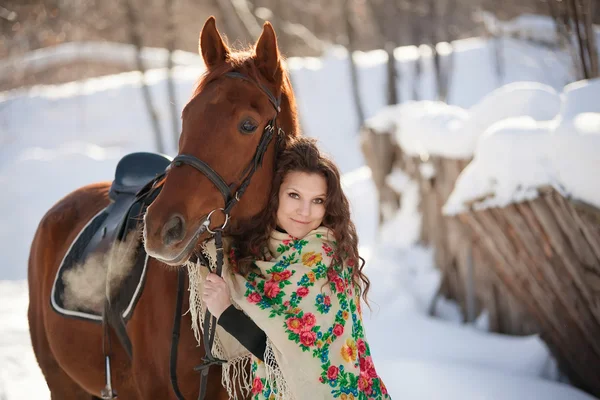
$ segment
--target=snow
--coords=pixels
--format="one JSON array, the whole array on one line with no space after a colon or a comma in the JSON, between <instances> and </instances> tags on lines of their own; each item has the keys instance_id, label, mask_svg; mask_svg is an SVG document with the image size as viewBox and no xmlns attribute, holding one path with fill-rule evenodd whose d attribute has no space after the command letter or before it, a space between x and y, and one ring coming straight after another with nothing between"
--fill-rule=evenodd
<instances>
[{"instance_id":1,"label":"snow","mask_svg":"<svg viewBox=\"0 0 600 400\"><path fill-rule=\"evenodd\" d=\"M496 122L509 118L527 116L538 121L552 120L560 112L561 100L559 95L552 87L535 82L516 82L501 87L493 91L468 110L441 102L426 101L410 102L384 108L375 116L366 121L366 125L379 132L389 132L395 130L397 142L406 154L415 156L428 155L435 155L448 158L469 159L473 156L477 142L482 133Z\"/></svg>"},{"instance_id":2,"label":"snow","mask_svg":"<svg viewBox=\"0 0 600 400\"><path fill-rule=\"evenodd\" d=\"M376 189L359 151L357 131L348 84L348 64L342 52L333 48L323 59L289 60L303 126L309 134L320 139L326 151L330 152L344 173L343 184L350 201L360 240L360 252L367 260L366 270L372 281L371 303L374 310L365 312L365 323L375 362L394 399L505 399L532 398L584 400L593 398L572 387L556 382L556 367L546 347L538 336L512 337L486 332L485 313L472 325L462 325L455 303L441 300L436 306L437 318L428 316L427 311L440 280L431 249L416 245L421 222L418 206L418 185L398 170L388 178L389 183L402 192L402 208L379 232ZM29 248L37 223L48 208L68 192L87 183L112 179L114 168L121 156L132 151L153 151L155 147L139 88L140 76L137 72L86 81L0 94L0 181L5 195L0 197L0 240L5 251L0 274L0 398L4 400L49 398L48 391L32 352L26 318L27 300L26 267ZM456 43L459 66L472 57L471 72L458 70L456 76L482 78L482 84L463 86L464 91L453 89L456 108L447 108L435 103L427 103L434 114L422 113L429 121L424 130L430 134L428 145L435 146L435 140L443 140L450 130L435 131L465 120L465 111L496 87L492 71L482 72L489 63L479 60L475 53L488 52L488 45L483 39ZM489 133L492 138L510 136L505 131L523 126L532 147L536 138L554 135L566 140L574 136L594 140L598 122L596 106L587 103L594 95L594 88L581 84L567 88L558 127L550 133L536 132L531 123L521 119ZM368 117L375 115L384 106L384 54L376 53L373 59L368 54L356 55L360 67L361 87ZM175 142L169 135L170 118L166 98L165 70L148 72L147 77L163 129L166 152L173 155ZM201 67L179 67L176 71L177 102L179 109L185 103ZM426 53L426 48L399 48L395 53L402 70L411 70L411 57L418 51ZM556 168L563 180L570 179L572 160ZM420 87L424 93L431 88L430 71L426 68ZM405 75L399 84L404 92L409 93L409 75ZM581 114L578 102L584 102L586 112Z\"/></svg>"},{"instance_id":3,"label":"snow","mask_svg":"<svg viewBox=\"0 0 600 400\"><path fill-rule=\"evenodd\" d=\"M132 70L136 69L136 62L137 52L135 46L127 44L104 42L69 42L50 47L38 49L21 56L12 57L0 62L0 76L6 76L15 71L25 72L29 74L38 72L56 66L77 62L96 62L115 65ZM167 67L168 50L160 48L150 48L144 47L140 54L144 67L148 69ZM187 65L203 65L202 58L197 54L176 50L171 57L174 66Z\"/></svg>"},{"instance_id":4,"label":"snow","mask_svg":"<svg viewBox=\"0 0 600 400\"><path fill-rule=\"evenodd\" d=\"M396 141L406 154L425 157L432 153L448 157L462 157L464 146L463 142L465 135L461 132L468 115L467 111L459 107L448 105L442 102L434 101L416 101L403 103L395 106L389 106L374 117L366 121L366 125L376 130L386 127L396 127L390 131L395 132Z\"/></svg>"},{"instance_id":5,"label":"snow","mask_svg":"<svg viewBox=\"0 0 600 400\"><path fill-rule=\"evenodd\" d=\"M564 196L580 200L600 208L600 188L591 178L600 167L600 79L575 83L565 87L560 113L551 120L545 121L527 117L503 119L488 128L478 141L473 160L461 173L443 210L448 215L464 212L471 208L480 209L491 207L503 207L511 203L534 199L539 195L539 188L552 186ZM544 101L532 103L532 109L524 112L537 117L550 115L552 111L544 112Z\"/></svg>"},{"instance_id":6,"label":"snow","mask_svg":"<svg viewBox=\"0 0 600 400\"><path fill-rule=\"evenodd\" d=\"M552 143L549 150L549 155L557 183L556 186L575 199L581 200L600 208L600 185L594 183L593 177L600 168L600 78L595 80L578 82L567 86L564 92L564 108L560 116L556 121L558 125L551 135Z\"/></svg>"}]
</instances>

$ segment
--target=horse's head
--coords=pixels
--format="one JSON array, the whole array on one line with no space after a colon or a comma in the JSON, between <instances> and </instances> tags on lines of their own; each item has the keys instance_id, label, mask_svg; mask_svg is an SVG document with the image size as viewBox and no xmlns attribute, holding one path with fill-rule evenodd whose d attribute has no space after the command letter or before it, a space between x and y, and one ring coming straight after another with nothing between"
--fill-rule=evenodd
<instances>
[{"instance_id":1,"label":"horse's head","mask_svg":"<svg viewBox=\"0 0 600 400\"><path fill-rule=\"evenodd\" d=\"M269 23L265 23L262 33L253 49L246 51L232 51L226 46L215 26L215 20L212 16L205 24L200 35L200 48L207 70L198 83L193 96L182 112L182 131L179 143L179 153L168 171L160 194L147 210L144 226L145 247L148 254L170 265L179 265L186 261L207 230L217 229L227 223L227 229L235 229L246 219L259 213L266 205L271 185L277 135L284 135L284 141L298 133L295 103L288 75L284 68L279 54L275 32ZM230 207L230 220L226 222L225 213L221 210L236 203L235 207ZM264 153L261 164L255 169L256 153ZM239 189L249 180L249 185L241 197ZM272 127L273 140L266 142Z\"/></svg>"}]
</instances>

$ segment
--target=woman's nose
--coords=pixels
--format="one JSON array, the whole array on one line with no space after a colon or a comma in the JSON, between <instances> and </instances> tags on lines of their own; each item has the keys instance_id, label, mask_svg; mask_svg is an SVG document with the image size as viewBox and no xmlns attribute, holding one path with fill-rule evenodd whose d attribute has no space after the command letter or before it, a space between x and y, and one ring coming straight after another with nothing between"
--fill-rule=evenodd
<instances>
[{"instance_id":1,"label":"woman's nose","mask_svg":"<svg viewBox=\"0 0 600 400\"><path fill-rule=\"evenodd\" d=\"M302 203L297 210L299 215L303 216L307 216L310 215L310 204L304 203Z\"/></svg>"}]
</instances>

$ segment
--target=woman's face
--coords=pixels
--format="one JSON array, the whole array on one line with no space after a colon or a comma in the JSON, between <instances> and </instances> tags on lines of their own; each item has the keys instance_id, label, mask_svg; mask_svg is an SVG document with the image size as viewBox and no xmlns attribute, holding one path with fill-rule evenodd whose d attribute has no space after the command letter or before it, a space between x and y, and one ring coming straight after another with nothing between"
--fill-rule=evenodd
<instances>
[{"instance_id":1,"label":"woman's face","mask_svg":"<svg viewBox=\"0 0 600 400\"><path fill-rule=\"evenodd\" d=\"M321 174L293 171L286 174L279 190L279 206L277 212L277 224L293 237L302 238L312 230L316 229L320 226L325 214L325 202L327 191L327 183L325 179Z\"/></svg>"}]
</instances>

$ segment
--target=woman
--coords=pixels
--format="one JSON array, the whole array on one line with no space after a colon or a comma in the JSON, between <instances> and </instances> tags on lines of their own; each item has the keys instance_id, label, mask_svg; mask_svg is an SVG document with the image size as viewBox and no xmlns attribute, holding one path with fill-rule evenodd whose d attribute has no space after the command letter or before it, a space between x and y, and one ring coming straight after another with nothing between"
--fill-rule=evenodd
<instances>
[{"instance_id":1,"label":"woman","mask_svg":"<svg viewBox=\"0 0 600 400\"><path fill-rule=\"evenodd\" d=\"M315 399L337 398L346 399L378 399L389 398L385 387L375 370L364 334L360 305L360 295L366 300L369 281L362 271L364 261L358 256L358 239L350 215L349 204L341 188L339 172L335 165L320 153L314 141L301 137L281 154L278 160L270 202L264 213L255 221L256 226L246 234L236 238L236 250L230 253L229 266L222 278L210 273L204 282L202 300L221 326L252 353L252 398Z\"/></svg>"}]
</instances>

